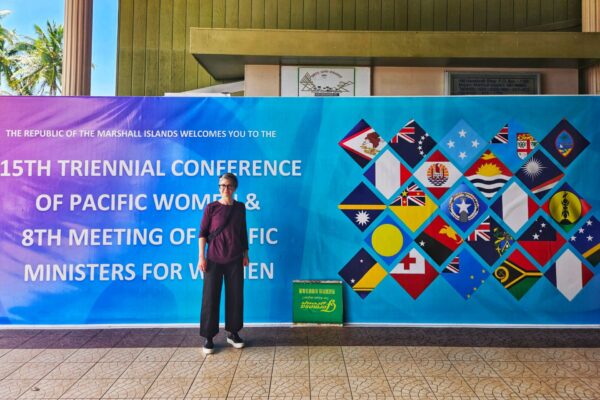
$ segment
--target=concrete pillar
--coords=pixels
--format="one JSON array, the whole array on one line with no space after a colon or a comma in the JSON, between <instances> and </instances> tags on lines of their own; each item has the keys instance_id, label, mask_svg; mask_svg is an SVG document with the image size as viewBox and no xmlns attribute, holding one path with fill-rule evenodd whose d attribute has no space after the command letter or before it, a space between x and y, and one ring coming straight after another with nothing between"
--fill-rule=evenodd
<instances>
[{"instance_id":1,"label":"concrete pillar","mask_svg":"<svg viewBox=\"0 0 600 400\"><path fill-rule=\"evenodd\" d=\"M600 0L582 0L582 32L600 32ZM596 65L596 66L588 68L584 71L585 90L587 94L600 94L600 65Z\"/></svg>"},{"instance_id":2,"label":"concrete pillar","mask_svg":"<svg viewBox=\"0 0 600 400\"><path fill-rule=\"evenodd\" d=\"M91 77L92 24L93 6L93 0L65 0L64 42L63 55L62 94L66 96L81 96L90 95Z\"/></svg>"}]
</instances>

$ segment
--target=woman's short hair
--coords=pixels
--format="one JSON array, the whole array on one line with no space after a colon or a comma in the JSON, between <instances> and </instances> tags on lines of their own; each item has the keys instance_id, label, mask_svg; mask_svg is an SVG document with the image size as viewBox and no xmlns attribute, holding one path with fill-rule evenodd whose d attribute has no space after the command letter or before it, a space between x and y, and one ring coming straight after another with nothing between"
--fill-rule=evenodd
<instances>
[{"instance_id":1,"label":"woman's short hair","mask_svg":"<svg viewBox=\"0 0 600 400\"><path fill-rule=\"evenodd\" d=\"M235 174L227 172L227 173L222 174L219 178L219 182L222 179L228 180L228 181L232 182L233 185L236 189L238 186L238 180Z\"/></svg>"}]
</instances>

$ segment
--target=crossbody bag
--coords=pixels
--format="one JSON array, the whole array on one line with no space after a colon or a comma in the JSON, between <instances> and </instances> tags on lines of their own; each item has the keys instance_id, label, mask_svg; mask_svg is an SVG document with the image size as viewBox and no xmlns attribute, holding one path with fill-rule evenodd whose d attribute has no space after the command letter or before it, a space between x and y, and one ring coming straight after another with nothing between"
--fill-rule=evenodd
<instances>
[{"instance_id":1,"label":"crossbody bag","mask_svg":"<svg viewBox=\"0 0 600 400\"><path fill-rule=\"evenodd\" d=\"M207 240L208 244L209 243L217 236L222 232L229 222L233 213L233 209L235 208L235 202L234 202L228 211L228 213L224 222L220 227L208 235Z\"/></svg>"}]
</instances>

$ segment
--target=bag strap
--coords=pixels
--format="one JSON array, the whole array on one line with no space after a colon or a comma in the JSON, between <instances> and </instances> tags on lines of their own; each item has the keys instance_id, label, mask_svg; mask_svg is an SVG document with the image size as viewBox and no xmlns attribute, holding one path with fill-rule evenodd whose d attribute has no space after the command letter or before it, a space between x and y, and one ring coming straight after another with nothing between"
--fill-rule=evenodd
<instances>
[{"instance_id":1,"label":"bag strap","mask_svg":"<svg viewBox=\"0 0 600 400\"><path fill-rule=\"evenodd\" d=\"M207 242L211 241L222 232L229 222L233 213L233 210L235 206L235 200L234 202L230 208L229 207L228 213L224 222L218 229L209 234L207 238Z\"/></svg>"}]
</instances>

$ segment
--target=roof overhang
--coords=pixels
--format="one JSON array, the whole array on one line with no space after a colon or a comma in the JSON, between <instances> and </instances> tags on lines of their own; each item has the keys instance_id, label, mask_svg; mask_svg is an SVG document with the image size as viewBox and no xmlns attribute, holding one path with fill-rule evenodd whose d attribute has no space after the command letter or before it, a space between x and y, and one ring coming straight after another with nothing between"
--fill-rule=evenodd
<instances>
[{"instance_id":1,"label":"roof overhang","mask_svg":"<svg viewBox=\"0 0 600 400\"><path fill-rule=\"evenodd\" d=\"M578 32L424 32L402 31L349 31L191 28L190 33L190 51L202 66L216 79L243 79L245 64L298 65L327 65L386 66L513 67L517 68L536 67L580 68L598 64L600 60L600 33Z\"/></svg>"}]
</instances>

